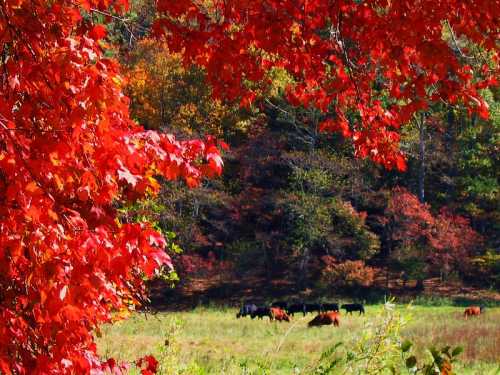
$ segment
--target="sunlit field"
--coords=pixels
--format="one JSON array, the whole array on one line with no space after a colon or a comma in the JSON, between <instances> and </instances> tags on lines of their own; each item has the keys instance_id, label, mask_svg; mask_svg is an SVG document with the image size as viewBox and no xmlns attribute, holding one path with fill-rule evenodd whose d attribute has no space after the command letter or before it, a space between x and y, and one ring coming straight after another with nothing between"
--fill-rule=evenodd
<instances>
[{"instance_id":1,"label":"sunlit field","mask_svg":"<svg viewBox=\"0 0 500 375\"><path fill-rule=\"evenodd\" d=\"M160 313L153 315L135 314L129 319L104 328L98 342L99 354L105 357L131 361L146 354L153 354L173 372L189 374L307 374L314 368L323 350L339 341L351 346L361 335L365 324L376 318L383 306L367 306L366 316L342 316L340 329L329 326L318 328L308 328L306 323L314 317L310 314L305 317L297 313L290 323L270 323L268 319L235 318L236 309L202 308L184 312ZM460 363L455 366L456 374L500 374L500 308L489 308L482 316L465 320L462 314L463 308L447 306L433 307L414 306L410 308L400 306L403 316L408 322L403 329L403 336L414 342L418 356L427 356L425 348L432 346L463 346L464 351L460 356Z\"/></svg>"}]
</instances>

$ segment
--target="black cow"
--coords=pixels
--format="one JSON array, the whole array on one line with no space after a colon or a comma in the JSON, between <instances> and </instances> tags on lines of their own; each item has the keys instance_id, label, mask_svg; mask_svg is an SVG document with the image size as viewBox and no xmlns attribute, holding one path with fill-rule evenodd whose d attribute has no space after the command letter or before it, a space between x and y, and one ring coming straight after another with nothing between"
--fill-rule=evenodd
<instances>
[{"instance_id":1,"label":"black cow","mask_svg":"<svg viewBox=\"0 0 500 375\"><path fill-rule=\"evenodd\" d=\"M304 317L306 313L305 310L305 304L301 303L295 303L290 305L289 305L287 309L286 310L287 314L290 315L294 316L295 313L303 313Z\"/></svg>"},{"instance_id":2,"label":"black cow","mask_svg":"<svg viewBox=\"0 0 500 375\"><path fill-rule=\"evenodd\" d=\"M341 307L341 308L346 310L346 314L349 313L352 315L352 312L355 311L359 311L359 315L364 314L365 314L365 310L363 305L361 304L355 303L353 304L343 304Z\"/></svg>"},{"instance_id":3,"label":"black cow","mask_svg":"<svg viewBox=\"0 0 500 375\"><path fill-rule=\"evenodd\" d=\"M269 307L259 306L256 310L250 314L250 315L253 320L256 316L257 317L260 319L261 319L266 316L268 316L271 320L272 316L271 311Z\"/></svg>"},{"instance_id":4,"label":"black cow","mask_svg":"<svg viewBox=\"0 0 500 375\"><path fill-rule=\"evenodd\" d=\"M284 301L276 301L271 304L271 307L275 307L279 308L283 310L286 310L288 306L288 303Z\"/></svg>"},{"instance_id":5,"label":"black cow","mask_svg":"<svg viewBox=\"0 0 500 375\"><path fill-rule=\"evenodd\" d=\"M339 312L339 305L336 303L324 303L320 306L322 307L322 311L325 312L332 311Z\"/></svg>"},{"instance_id":6,"label":"black cow","mask_svg":"<svg viewBox=\"0 0 500 375\"><path fill-rule=\"evenodd\" d=\"M236 316L236 318L245 317L245 316L250 315L257 310L257 306L254 304L244 304L240 309Z\"/></svg>"},{"instance_id":7,"label":"black cow","mask_svg":"<svg viewBox=\"0 0 500 375\"><path fill-rule=\"evenodd\" d=\"M308 313L312 313L316 312L319 314L321 311L321 304L315 303L308 303L304 304L304 315Z\"/></svg>"}]
</instances>

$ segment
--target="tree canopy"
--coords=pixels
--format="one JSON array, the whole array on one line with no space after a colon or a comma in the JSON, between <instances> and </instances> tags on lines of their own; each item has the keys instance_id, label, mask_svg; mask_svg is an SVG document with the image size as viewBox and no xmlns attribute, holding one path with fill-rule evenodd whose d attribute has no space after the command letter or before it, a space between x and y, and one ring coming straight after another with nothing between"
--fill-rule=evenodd
<instances>
[{"instance_id":1,"label":"tree canopy","mask_svg":"<svg viewBox=\"0 0 500 375\"><path fill-rule=\"evenodd\" d=\"M320 123L320 129L340 132L352 138L357 156L370 158L388 168L405 169L405 161L398 147L400 127L409 122L413 115L437 102L462 103L482 117L488 117L488 105L477 91L496 82L495 75L498 71L499 1L481 0L464 2L452 0L393 1L381 0L353 1L308 0L206 1L176 1L160 0L157 9L165 16L155 24L156 33L165 34L173 51L182 51L186 61L205 67L215 95L232 99L239 98L243 104L249 104L255 99L260 87L269 84L268 71L283 69L294 81L287 87L287 98L292 104L315 107L325 114ZM479 72L475 75L470 60L479 61ZM475 49L463 46L463 39L475 43Z\"/></svg>"},{"instance_id":2,"label":"tree canopy","mask_svg":"<svg viewBox=\"0 0 500 375\"><path fill-rule=\"evenodd\" d=\"M128 99L122 94L122 80L117 62L104 56L106 28L87 19L89 12L107 12L110 3L101 1L15 1L2 2L0 9L0 46L2 56L0 115L0 373L8 374L86 373L103 370L113 363L104 363L97 357L92 332L102 323L111 321L113 312L134 307L142 298L144 292L143 279L170 265L169 257L164 250L166 240L147 223L120 222L116 209L116 204L157 193L159 186L154 177L161 174L169 179L183 177L190 186L196 186L203 176L221 173L222 163L215 139L178 141L173 136L146 131L129 118ZM114 2L115 10L126 6L125 2Z\"/></svg>"}]
</instances>

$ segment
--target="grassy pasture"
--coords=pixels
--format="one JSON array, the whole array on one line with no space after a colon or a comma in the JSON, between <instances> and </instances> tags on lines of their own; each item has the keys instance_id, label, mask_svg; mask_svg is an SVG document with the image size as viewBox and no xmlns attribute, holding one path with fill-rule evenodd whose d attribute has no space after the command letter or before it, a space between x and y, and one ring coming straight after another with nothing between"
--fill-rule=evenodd
<instances>
[{"instance_id":1,"label":"grassy pasture","mask_svg":"<svg viewBox=\"0 0 500 375\"><path fill-rule=\"evenodd\" d=\"M291 323L270 323L267 318L263 320L246 318L235 319L236 309L202 308L184 312L161 313L154 315L135 314L129 319L104 328L98 342L98 350L102 356L131 361L146 354L153 354L171 368L170 373L178 372L188 374L304 374L313 368L324 349L340 340L348 346L353 345L363 332L364 324L371 319L382 309L381 305L367 306L366 316L342 316L340 329L329 326L318 328L307 328L307 322L314 317L310 314L304 318L297 313ZM403 331L403 337L415 342L417 354L426 355L424 348L429 346L460 345L465 349L460 358L461 362L456 368L456 374L500 374L500 308L489 308L483 316L464 320L462 314L464 308L448 306L429 307L413 306L409 309L401 305L403 316L409 320Z\"/></svg>"}]
</instances>

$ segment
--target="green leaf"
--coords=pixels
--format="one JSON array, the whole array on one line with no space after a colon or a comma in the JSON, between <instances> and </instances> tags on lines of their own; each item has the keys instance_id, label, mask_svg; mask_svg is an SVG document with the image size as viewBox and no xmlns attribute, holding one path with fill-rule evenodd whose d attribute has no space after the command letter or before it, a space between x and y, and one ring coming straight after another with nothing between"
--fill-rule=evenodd
<instances>
[{"instance_id":1,"label":"green leaf","mask_svg":"<svg viewBox=\"0 0 500 375\"><path fill-rule=\"evenodd\" d=\"M453 357L457 356L463 352L464 351L463 347L457 346L459 347L454 348L451 354L452 354Z\"/></svg>"},{"instance_id":2,"label":"green leaf","mask_svg":"<svg viewBox=\"0 0 500 375\"><path fill-rule=\"evenodd\" d=\"M407 340L405 340L401 346L401 349L403 353L405 353L409 351L412 346L413 345L411 341Z\"/></svg>"},{"instance_id":3,"label":"green leaf","mask_svg":"<svg viewBox=\"0 0 500 375\"><path fill-rule=\"evenodd\" d=\"M341 361L341 358L338 358L333 361L332 361L326 370L326 373L329 373L333 371Z\"/></svg>"}]
</instances>

